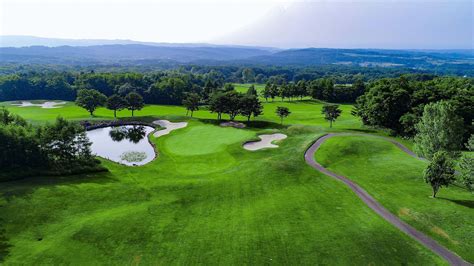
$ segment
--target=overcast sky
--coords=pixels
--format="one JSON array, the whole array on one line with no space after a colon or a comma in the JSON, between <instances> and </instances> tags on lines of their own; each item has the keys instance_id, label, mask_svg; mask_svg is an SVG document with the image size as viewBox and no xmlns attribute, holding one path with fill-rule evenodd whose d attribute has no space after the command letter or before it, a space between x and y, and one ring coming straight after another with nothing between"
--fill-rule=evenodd
<instances>
[{"instance_id":1,"label":"overcast sky","mask_svg":"<svg viewBox=\"0 0 474 266\"><path fill-rule=\"evenodd\" d=\"M1 0L0 22L0 34L5 35L30 35L44 37L84 39L128 39L142 41L165 42L198 42L273 46L280 47L364 47L387 48L473 48L473 0L434 0L430 1L418 0L407 1L387 0L360 0L356 1L340 0L288 0L284 1L272 0L117 0Z\"/></svg>"}]
</instances>

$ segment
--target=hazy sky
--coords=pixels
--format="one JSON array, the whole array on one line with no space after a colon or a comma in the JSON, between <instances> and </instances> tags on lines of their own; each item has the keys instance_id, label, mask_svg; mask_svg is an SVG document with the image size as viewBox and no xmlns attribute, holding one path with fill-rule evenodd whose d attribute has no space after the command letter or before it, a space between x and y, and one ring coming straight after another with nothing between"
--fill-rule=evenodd
<instances>
[{"instance_id":1,"label":"hazy sky","mask_svg":"<svg viewBox=\"0 0 474 266\"><path fill-rule=\"evenodd\" d=\"M0 21L0 35L30 35L44 37L86 39L129 39L141 41L168 42L199 42L294 47L360 47L397 48L473 48L473 0L413 0L409 1L389 0L360 0L356 1L342 0L196 0L23 0L1 0Z\"/></svg>"}]
</instances>

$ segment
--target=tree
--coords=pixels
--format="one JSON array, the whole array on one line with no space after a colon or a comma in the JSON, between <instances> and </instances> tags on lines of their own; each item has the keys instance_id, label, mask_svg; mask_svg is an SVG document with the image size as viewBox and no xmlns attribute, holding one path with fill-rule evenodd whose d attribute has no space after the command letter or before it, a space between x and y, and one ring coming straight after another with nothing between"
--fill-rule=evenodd
<instances>
[{"instance_id":1,"label":"tree","mask_svg":"<svg viewBox=\"0 0 474 266\"><path fill-rule=\"evenodd\" d=\"M199 104L200 98L198 94L196 93L188 93L185 97L183 101L183 105L185 106L187 111L186 114L187 116L188 114L188 112L191 111L191 117L193 117L193 112L199 110Z\"/></svg>"},{"instance_id":2,"label":"tree","mask_svg":"<svg viewBox=\"0 0 474 266\"><path fill-rule=\"evenodd\" d=\"M240 112L240 108L241 100L243 96L244 95L235 91L229 91L223 94L224 113L228 114L231 121L233 121L235 118Z\"/></svg>"},{"instance_id":3,"label":"tree","mask_svg":"<svg viewBox=\"0 0 474 266\"><path fill-rule=\"evenodd\" d=\"M0 126L5 126L13 124L16 125L24 127L28 125L27 124L26 120L19 116L20 115L13 114L7 109L3 106L0 110Z\"/></svg>"},{"instance_id":4,"label":"tree","mask_svg":"<svg viewBox=\"0 0 474 266\"><path fill-rule=\"evenodd\" d=\"M77 105L85 109L89 112L91 116L93 116L93 112L99 107L104 106L107 100L107 97L103 94L96 90L92 89L82 89L78 91L76 101L75 101Z\"/></svg>"},{"instance_id":5,"label":"tree","mask_svg":"<svg viewBox=\"0 0 474 266\"><path fill-rule=\"evenodd\" d=\"M252 95L246 95L241 98L240 103L240 114L246 117L247 117L247 121L250 121L250 117L252 116L256 117L263 113L262 112L263 108L260 102L256 96Z\"/></svg>"},{"instance_id":6,"label":"tree","mask_svg":"<svg viewBox=\"0 0 474 266\"><path fill-rule=\"evenodd\" d=\"M58 116L54 124L44 126L39 132L40 146L42 150L46 153L51 167L58 169L66 169L77 163L91 161L93 157L92 157L90 148L91 143L87 137L84 128L77 123L71 122Z\"/></svg>"},{"instance_id":7,"label":"tree","mask_svg":"<svg viewBox=\"0 0 474 266\"><path fill-rule=\"evenodd\" d=\"M116 114L117 110L121 110L125 108L126 108L127 104L126 100L122 97L120 95L114 94L107 99L106 105L107 109L115 111L114 112L114 118L116 118Z\"/></svg>"},{"instance_id":8,"label":"tree","mask_svg":"<svg viewBox=\"0 0 474 266\"><path fill-rule=\"evenodd\" d=\"M251 96L254 95L252 96L257 96L257 92L254 85L252 85L254 84L250 85L246 93L246 94Z\"/></svg>"},{"instance_id":9,"label":"tree","mask_svg":"<svg viewBox=\"0 0 474 266\"><path fill-rule=\"evenodd\" d=\"M389 128L397 132L402 132L403 129L399 119L410 110L411 104L411 100L410 89L404 79L383 79L375 82L367 92L356 100L357 115L361 118L363 123L367 125Z\"/></svg>"},{"instance_id":10,"label":"tree","mask_svg":"<svg viewBox=\"0 0 474 266\"><path fill-rule=\"evenodd\" d=\"M456 115L455 110L449 102L441 101L440 102L432 103L425 106L423 114L419 123L415 126L417 133L415 137L415 151L418 155L430 160L436 151L445 151L450 152L453 157L460 151L464 131L462 119Z\"/></svg>"},{"instance_id":11,"label":"tree","mask_svg":"<svg viewBox=\"0 0 474 266\"><path fill-rule=\"evenodd\" d=\"M283 102L285 98L289 97L289 85L285 84L284 84L280 87L279 92L279 96L281 97L281 101Z\"/></svg>"},{"instance_id":12,"label":"tree","mask_svg":"<svg viewBox=\"0 0 474 266\"><path fill-rule=\"evenodd\" d=\"M242 79L244 82L245 83L250 83L255 81L255 74L253 70L249 68L246 68L242 70Z\"/></svg>"},{"instance_id":13,"label":"tree","mask_svg":"<svg viewBox=\"0 0 474 266\"><path fill-rule=\"evenodd\" d=\"M272 84L270 88L270 96L272 100L272 102L274 101L275 97L279 95L279 91L278 86L277 84Z\"/></svg>"},{"instance_id":14,"label":"tree","mask_svg":"<svg viewBox=\"0 0 474 266\"><path fill-rule=\"evenodd\" d=\"M191 85L186 81L182 78L178 77L163 77L158 81L151 85L146 94L147 98L147 103L170 104L181 104L184 97L185 92L191 90Z\"/></svg>"},{"instance_id":15,"label":"tree","mask_svg":"<svg viewBox=\"0 0 474 266\"><path fill-rule=\"evenodd\" d=\"M258 74L255 78L255 82L261 84L259 83L264 83L266 78L265 75L261 74Z\"/></svg>"},{"instance_id":16,"label":"tree","mask_svg":"<svg viewBox=\"0 0 474 266\"><path fill-rule=\"evenodd\" d=\"M296 86L295 90L296 88L295 96L300 98L301 101L305 95L306 97L307 92L307 88L305 80L301 80L297 82Z\"/></svg>"},{"instance_id":17,"label":"tree","mask_svg":"<svg viewBox=\"0 0 474 266\"><path fill-rule=\"evenodd\" d=\"M326 115L325 116L325 120L329 121L330 123L330 128L332 128L332 123L335 122L342 112L342 111L339 107L339 105L327 104L325 104L322 109L322 114Z\"/></svg>"},{"instance_id":18,"label":"tree","mask_svg":"<svg viewBox=\"0 0 474 266\"><path fill-rule=\"evenodd\" d=\"M234 91L235 89L234 85L230 83L226 83L223 88L224 93L225 92Z\"/></svg>"},{"instance_id":19,"label":"tree","mask_svg":"<svg viewBox=\"0 0 474 266\"><path fill-rule=\"evenodd\" d=\"M334 87L334 83L332 79L328 78L329 79L324 79L323 84L323 89L322 94L323 100L332 101L334 101L335 91Z\"/></svg>"},{"instance_id":20,"label":"tree","mask_svg":"<svg viewBox=\"0 0 474 266\"><path fill-rule=\"evenodd\" d=\"M433 192L433 198L435 198L437 193L441 187L445 186L447 187L455 181L455 175L454 163L450 156L448 152L444 151L438 151L433 154L432 160L424 171L424 178L425 182L430 184L432 188Z\"/></svg>"},{"instance_id":21,"label":"tree","mask_svg":"<svg viewBox=\"0 0 474 266\"><path fill-rule=\"evenodd\" d=\"M118 87L118 89L116 90L118 94L124 96L131 92L136 92L137 90L138 89L131 84L127 82L127 83L124 84Z\"/></svg>"},{"instance_id":22,"label":"tree","mask_svg":"<svg viewBox=\"0 0 474 266\"><path fill-rule=\"evenodd\" d=\"M355 94L357 97L363 94L364 94L366 87L365 89L365 84L362 78L363 77L357 77L357 78L352 85L353 90Z\"/></svg>"},{"instance_id":23,"label":"tree","mask_svg":"<svg viewBox=\"0 0 474 266\"><path fill-rule=\"evenodd\" d=\"M209 102L209 109L211 112L212 113L217 113L217 119L220 120L222 119L222 113L224 113L226 106L225 108L225 104L224 93L220 92L216 92L211 95L211 98Z\"/></svg>"},{"instance_id":24,"label":"tree","mask_svg":"<svg viewBox=\"0 0 474 266\"><path fill-rule=\"evenodd\" d=\"M263 91L262 95L265 99L267 103L268 102L268 98L272 97L271 96L271 86L273 86L269 83L266 83L265 87Z\"/></svg>"},{"instance_id":25,"label":"tree","mask_svg":"<svg viewBox=\"0 0 474 266\"><path fill-rule=\"evenodd\" d=\"M467 153L462 156L460 160L459 165L460 176L462 181L466 187L470 191L474 190L474 156L471 152L474 152L474 133L469 139L467 144L466 145L466 146L471 153L472 154Z\"/></svg>"},{"instance_id":26,"label":"tree","mask_svg":"<svg viewBox=\"0 0 474 266\"><path fill-rule=\"evenodd\" d=\"M132 111L132 118L134 115L134 111L137 110L141 110L144 106L144 104L143 97L139 94L135 92L130 92L132 93L127 94L125 98L125 99L127 103L127 109Z\"/></svg>"},{"instance_id":27,"label":"tree","mask_svg":"<svg viewBox=\"0 0 474 266\"><path fill-rule=\"evenodd\" d=\"M276 114L280 117L281 121L281 124L283 124L283 118L287 117L291 113L287 107L284 107L278 106L276 110Z\"/></svg>"}]
</instances>

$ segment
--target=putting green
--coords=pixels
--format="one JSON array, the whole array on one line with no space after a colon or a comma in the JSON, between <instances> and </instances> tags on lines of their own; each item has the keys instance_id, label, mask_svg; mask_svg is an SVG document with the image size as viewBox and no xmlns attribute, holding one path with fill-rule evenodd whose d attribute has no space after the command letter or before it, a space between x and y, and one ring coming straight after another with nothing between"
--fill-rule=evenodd
<instances>
[{"instance_id":1,"label":"putting green","mask_svg":"<svg viewBox=\"0 0 474 266\"><path fill-rule=\"evenodd\" d=\"M241 129L237 129L230 127L223 127L211 125L202 125L198 126L195 126L185 131L181 134L173 134L164 140L164 148L169 152L175 155L190 156L197 155L201 155L218 152L226 149L227 146L233 144L240 145L245 141L254 137L255 133L249 130Z\"/></svg>"}]
</instances>

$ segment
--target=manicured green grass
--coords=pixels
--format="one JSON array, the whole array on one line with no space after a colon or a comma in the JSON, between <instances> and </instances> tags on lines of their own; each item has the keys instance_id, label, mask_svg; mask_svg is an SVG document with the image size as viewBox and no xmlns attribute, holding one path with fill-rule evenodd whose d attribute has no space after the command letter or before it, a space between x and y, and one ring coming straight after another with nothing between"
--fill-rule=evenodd
<instances>
[{"instance_id":1,"label":"manicured green grass","mask_svg":"<svg viewBox=\"0 0 474 266\"><path fill-rule=\"evenodd\" d=\"M158 158L149 164L139 167L121 166L104 160L104 165L110 169L110 173L64 177L39 177L1 184L0 219L10 246L5 264L201 264L239 265L244 264L407 264L422 265L445 264L441 259L383 220L367 207L341 183L323 175L306 165L302 155L310 143L323 132L317 127L292 127L281 131L289 137L280 143L280 148L250 152L240 147L247 138L255 138L259 129L244 129L224 128L192 119L187 127L157 139L151 137L159 153Z\"/></svg>"},{"instance_id":2,"label":"manicured green grass","mask_svg":"<svg viewBox=\"0 0 474 266\"><path fill-rule=\"evenodd\" d=\"M291 112L290 116L284 120L285 124L317 125L325 128L329 128L329 123L325 121L321 112L323 104L317 101L306 100L302 101L283 102L274 100L274 102L264 102L264 114L253 120L280 123L280 119L276 116L275 111L278 106L285 106L289 108ZM71 102L67 103L64 107L51 109L46 109L38 107L19 107L10 105L7 101L0 104L7 107L12 112L18 114L27 119L35 123L43 123L46 121L53 121L58 116L74 120L91 119L88 112ZM185 108L181 106L157 105L148 105L140 111L135 111L135 116L139 117L144 116L166 116L171 115L180 116L184 116L186 112ZM362 125L358 118L352 116L350 112L353 106L349 105L340 105L343 111L341 116L333 126L336 129L360 128ZM113 119L113 112L104 108L99 108L92 119ZM208 119L215 119L217 115L209 112L208 110L200 110L193 113L195 118ZM132 113L126 109L116 113L118 117L130 117ZM246 118L237 115L237 120L246 122ZM222 118L227 119L226 114Z\"/></svg>"},{"instance_id":3,"label":"manicured green grass","mask_svg":"<svg viewBox=\"0 0 474 266\"><path fill-rule=\"evenodd\" d=\"M265 87L265 84L247 84L233 83L235 90L241 93L246 93L248 89L251 85L255 85L254 86L259 95L261 94Z\"/></svg>"},{"instance_id":4,"label":"manicured green grass","mask_svg":"<svg viewBox=\"0 0 474 266\"><path fill-rule=\"evenodd\" d=\"M355 181L365 189L388 209L401 218L429 235L470 262L474 262L474 194L462 188L455 186L441 189L436 200L431 197L431 187L423 182L422 173L427 162L411 157L389 142L379 138L363 136L338 136L327 140L316 154L316 160L334 172L339 173Z\"/></svg>"},{"instance_id":5,"label":"manicured green grass","mask_svg":"<svg viewBox=\"0 0 474 266\"><path fill-rule=\"evenodd\" d=\"M343 184L317 172L304 162L303 154L312 141L330 129L321 112L322 103L309 100L286 102L264 102L264 114L254 120L266 122L254 123L244 129L217 127L216 115L206 110L195 111L194 118L186 117L182 106L147 105L143 110L135 112L137 118L149 121L157 119L188 121L189 125L157 139L150 137L159 155L154 161L141 167L128 167L102 160L110 172L66 177L37 177L0 184L0 258L6 251L5 264L255 264L418 264L427 265L447 263L383 220L366 206ZM469 205L472 195L458 188L442 190L440 196L454 201L429 199L430 191L419 175L424 163L408 158L383 141L373 143L371 139L352 152L352 143L343 149L323 147L317 158L334 164L343 171L353 171L364 187L390 210L431 235L467 259L473 260L468 248L472 246L472 209L461 204ZM10 110L37 124L53 121L58 115L74 120L91 119L87 112L71 103L61 108L17 107L0 102ZM251 152L243 149L241 144L268 130L289 135L277 148ZM331 131L365 130L358 119L350 115L351 105L341 105L343 112ZM280 119L274 113L277 106L287 106L292 113L284 122L285 127L279 126ZM366 160L370 154L368 163L375 164L381 171L367 171L352 162ZM99 107L93 119L113 119L112 111ZM381 183L379 173L390 170L398 175L387 176ZM236 89L245 93L249 84L236 85ZM125 110L118 113L119 117L130 117L130 111ZM8 249L3 248L1 237L3 229ZM379 157L384 158L381 166L374 160ZM371 148L363 155L359 155L360 150ZM263 84L255 87L263 90Z\"/></svg>"}]
</instances>

